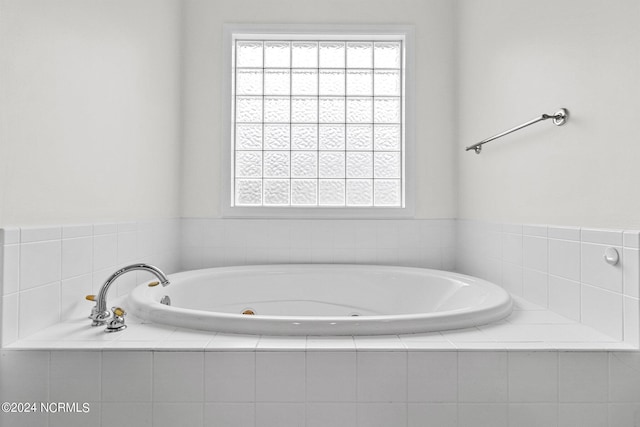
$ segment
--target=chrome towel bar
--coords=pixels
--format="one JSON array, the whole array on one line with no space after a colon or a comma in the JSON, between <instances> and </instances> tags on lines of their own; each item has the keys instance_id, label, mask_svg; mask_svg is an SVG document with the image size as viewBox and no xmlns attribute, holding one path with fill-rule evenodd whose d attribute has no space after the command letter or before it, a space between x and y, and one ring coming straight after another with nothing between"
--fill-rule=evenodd
<instances>
[{"instance_id":1,"label":"chrome towel bar","mask_svg":"<svg viewBox=\"0 0 640 427\"><path fill-rule=\"evenodd\" d=\"M508 130L483 140L473 145L466 147L466 151L473 150L479 155L482 149L482 145L489 142L511 133L536 123L548 119L553 119L553 123L558 126L565 124L568 121L569 115L568 109L562 108L553 115L543 114L541 116Z\"/></svg>"}]
</instances>

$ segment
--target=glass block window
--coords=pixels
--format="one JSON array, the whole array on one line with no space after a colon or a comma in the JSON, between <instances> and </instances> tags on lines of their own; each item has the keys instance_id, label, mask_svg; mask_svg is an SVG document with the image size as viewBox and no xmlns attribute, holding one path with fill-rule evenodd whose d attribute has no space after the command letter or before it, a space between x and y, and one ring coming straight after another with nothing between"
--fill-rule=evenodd
<instances>
[{"instance_id":1,"label":"glass block window","mask_svg":"<svg viewBox=\"0 0 640 427\"><path fill-rule=\"evenodd\" d=\"M233 40L232 105L232 197L234 206L287 207L404 207L404 52L403 39L375 39L353 40L304 37L297 40L289 36L281 39L242 38Z\"/></svg>"}]
</instances>

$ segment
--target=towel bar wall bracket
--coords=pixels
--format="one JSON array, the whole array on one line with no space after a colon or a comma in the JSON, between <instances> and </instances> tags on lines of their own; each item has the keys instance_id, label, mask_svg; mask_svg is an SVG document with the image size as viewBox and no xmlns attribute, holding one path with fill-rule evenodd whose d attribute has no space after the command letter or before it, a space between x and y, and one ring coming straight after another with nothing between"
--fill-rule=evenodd
<instances>
[{"instance_id":1,"label":"towel bar wall bracket","mask_svg":"<svg viewBox=\"0 0 640 427\"><path fill-rule=\"evenodd\" d=\"M562 108L553 115L543 114L541 116L520 125L481 141L473 145L466 147L466 151L474 150L476 154L480 154L482 150L482 145L523 128L544 120L551 119L556 126L564 125L568 121L569 115L568 109Z\"/></svg>"}]
</instances>

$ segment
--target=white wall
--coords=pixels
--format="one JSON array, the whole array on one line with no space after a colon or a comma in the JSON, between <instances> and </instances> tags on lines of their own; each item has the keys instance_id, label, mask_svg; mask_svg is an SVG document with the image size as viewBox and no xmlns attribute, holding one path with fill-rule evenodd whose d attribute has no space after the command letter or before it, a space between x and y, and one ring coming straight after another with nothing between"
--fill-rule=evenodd
<instances>
[{"instance_id":1,"label":"white wall","mask_svg":"<svg viewBox=\"0 0 640 427\"><path fill-rule=\"evenodd\" d=\"M232 23L399 24L415 25L416 74L419 78L416 85L416 149L417 189L416 216L420 218L453 218L456 212L454 134L454 76L451 71L454 58L453 2L442 0L329 0L325 1L309 0L288 1L284 0L184 0L184 50L183 109L184 143L182 201L182 217L220 217L220 210L222 145L228 142L222 139L222 110L229 100L223 98L221 85L223 69L222 44L223 24Z\"/></svg>"},{"instance_id":2,"label":"white wall","mask_svg":"<svg viewBox=\"0 0 640 427\"><path fill-rule=\"evenodd\" d=\"M179 0L91 0L0 0L0 203L0 226L50 224L112 220L174 217L178 215L180 104L180 34L181 9Z\"/></svg>"},{"instance_id":3,"label":"white wall","mask_svg":"<svg viewBox=\"0 0 640 427\"><path fill-rule=\"evenodd\" d=\"M640 199L638 195L640 147L638 139L640 132L640 86L637 79L640 74L640 3L635 0L620 0L609 2L598 0L536 1L510 0L459 1L459 139L456 149L459 161L459 218L511 222L603 227L636 228L640 227ZM563 127L544 122L488 144L481 155L463 151L464 147L544 113L553 113L562 106L571 111L571 120Z\"/></svg>"}]
</instances>

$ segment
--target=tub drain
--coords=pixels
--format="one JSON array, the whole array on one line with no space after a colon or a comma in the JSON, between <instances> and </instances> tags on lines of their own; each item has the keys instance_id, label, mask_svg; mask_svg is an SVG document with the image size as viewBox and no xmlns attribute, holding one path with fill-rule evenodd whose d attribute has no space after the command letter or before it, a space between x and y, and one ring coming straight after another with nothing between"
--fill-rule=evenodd
<instances>
[{"instance_id":1,"label":"tub drain","mask_svg":"<svg viewBox=\"0 0 640 427\"><path fill-rule=\"evenodd\" d=\"M351 313L350 316L352 317L356 317L361 316L357 313Z\"/></svg>"}]
</instances>

